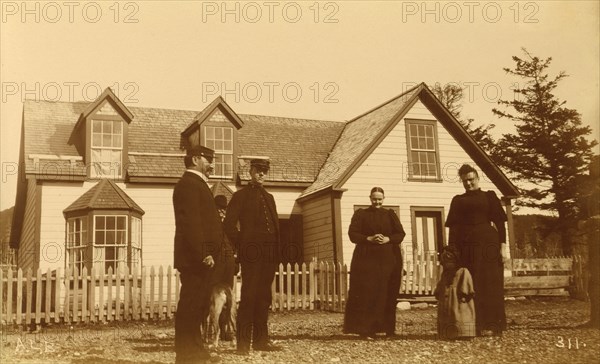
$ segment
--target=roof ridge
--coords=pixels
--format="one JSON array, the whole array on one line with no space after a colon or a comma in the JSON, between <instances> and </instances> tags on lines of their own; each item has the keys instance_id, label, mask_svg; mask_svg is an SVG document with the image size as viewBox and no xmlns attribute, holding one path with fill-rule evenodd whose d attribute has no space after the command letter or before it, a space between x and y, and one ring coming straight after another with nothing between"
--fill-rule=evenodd
<instances>
[{"instance_id":1,"label":"roof ridge","mask_svg":"<svg viewBox=\"0 0 600 364\"><path fill-rule=\"evenodd\" d=\"M240 113L242 114L237 114L242 117L244 116L255 117L261 117L276 118L289 120L308 121L326 122L329 123L347 123L347 121L328 120L320 119L310 119L306 118L288 117L284 116L268 115L250 114L246 114Z\"/></svg>"},{"instance_id":2,"label":"roof ridge","mask_svg":"<svg viewBox=\"0 0 600 364\"><path fill-rule=\"evenodd\" d=\"M373 108L363 113L347 122L347 124L351 123L359 119L364 116L369 114L375 111L404 96L414 91L418 88L424 85L423 81L415 86L408 90L392 98Z\"/></svg>"},{"instance_id":3,"label":"roof ridge","mask_svg":"<svg viewBox=\"0 0 600 364\"><path fill-rule=\"evenodd\" d=\"M124 191L123 191L117 186L115 182L109 179L105 180L108 181L109 184L112 188L118 195L127 206L131 208L132 207L128 200L128 199L123 196Z\"/></svg>"},{"instance_id":4,"label":"roof ridge","mask_svg":"<svg viewBox=\"0 0 600 364\"><path fill-rule=\"evenodd\" d=\"M96 190L92 196L89 201L89 205L91 206L94 205L102 189L104 183L105 184L106 184L108 180L104 179L102 179L91 189L96 188Z\"/></svg>"}]
</instances>

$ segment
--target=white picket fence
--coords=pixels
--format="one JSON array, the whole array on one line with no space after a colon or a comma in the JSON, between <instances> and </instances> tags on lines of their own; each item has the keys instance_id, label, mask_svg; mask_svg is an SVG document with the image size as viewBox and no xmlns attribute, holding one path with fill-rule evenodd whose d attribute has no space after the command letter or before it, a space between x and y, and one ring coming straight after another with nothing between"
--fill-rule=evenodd
<instances>
[{"instance_id":1,"label":"white picket fence","mask_svg":"<svg viewBox=\"0 0 600 364\"><path fill-rule=\"evenodd\" d=\"M8 269L0 269L0 295L2 299L0 310L0 324L24 324L121 321L132 320L160 320L172 318L179 298L180 281L178 272L170 267L144 267L138 270L118 269L114 272L110 269L106 272L93 270L89 272L84 268L81 273L76 270L48 269L45 273L40 270L36 272ZM272 302L271 307L273 311L296 310L322 310L342 312L345 308L349 283L349 270L347 266L336 263L313 260L309 263L280 265L272 285ZM432 252L423 254L417 253L403 263L404 271L399 294L406 296L428 296L432 295L441 273L436 254ZM555 288L543 282L543 286L537 287L529 281L544 279L561 280L561 288L572 276L562 276L557 278L553 275L546 277L510 277L505 282L505 288L515 290L526 288ZM571 270L572 258L545 259L545 267L551 263ZM241 277L234 277L234 295L238 300L241 284ZM514 259L514 271L523 270L523 261Z\"/></svg>"}]
</instances>

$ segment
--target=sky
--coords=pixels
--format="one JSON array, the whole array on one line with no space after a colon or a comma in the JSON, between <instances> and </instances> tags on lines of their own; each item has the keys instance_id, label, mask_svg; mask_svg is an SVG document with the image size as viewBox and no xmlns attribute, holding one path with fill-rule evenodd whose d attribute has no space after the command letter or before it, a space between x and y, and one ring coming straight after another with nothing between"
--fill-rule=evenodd
<instances>
[{"instance_id":1,"label":"sky","mask_svg":"<svg viewBox=\"0 0 600 364\"><path fill-rule=\"evenodd\" d=\"M523 86L523 80L507 75L503 68L514 68L513 56L524 56L522 48L541 58L552 57L550 75L564 71L570 75L559 84L556 95L581 114L583 123L592 126L594 139L599 140L599 54L600 10L598 1L322 1L258 1L254 2L224 1L1 1L0 26L0 157L2 169L0 188L0 210L13 206L15 199L23 99L58 101L92 101L109 86L126 105L200 111L219 94L238 113L343 121L350 120L423 81L429 85L454 83L466 88L462 115L475 119L475 125L496 123L495 136L514 129L509 121L497 119L491 112L499 99L512 100L514 86Z\"/></svg>"}]
</instances>

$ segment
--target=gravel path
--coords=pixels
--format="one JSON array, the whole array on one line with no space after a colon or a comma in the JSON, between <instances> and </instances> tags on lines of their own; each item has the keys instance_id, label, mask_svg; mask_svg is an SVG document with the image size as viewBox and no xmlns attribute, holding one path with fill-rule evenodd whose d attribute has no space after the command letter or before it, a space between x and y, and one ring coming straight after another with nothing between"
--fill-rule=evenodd
<instances>
[{"instance_id":1,"label":"gravel path","mask_svg":"<svg viewBox=\"0 0 600 364\"><path fill-rule=\"evenodd\" d=\"M276 313L271 315L270 324L273 340L284 348L282 352L266 353L253 352L246 357L236 355L232 343L224 342L216 351L223 363L294 363L305 362L328 363L482 363L598 363L600 356L600 330L576 327L586 320L589 306L583 302L561 298L547 299L531 299L506 302L510 327L503 337L481 337L468 341L437 341L435 325L436 309L432 307L398 312L397 332L401 337L390 339L383 337L370 341L360 340L357 336L341 334L342 314L304 311ZM3 330L0 357L1 363L170 363L174 361L173 341L174 335L173 322L165 321L154 323L140 323L93 325L55 326L43 329L41 333L16 333L12 330Z\"/></svg>"}]
</instances>

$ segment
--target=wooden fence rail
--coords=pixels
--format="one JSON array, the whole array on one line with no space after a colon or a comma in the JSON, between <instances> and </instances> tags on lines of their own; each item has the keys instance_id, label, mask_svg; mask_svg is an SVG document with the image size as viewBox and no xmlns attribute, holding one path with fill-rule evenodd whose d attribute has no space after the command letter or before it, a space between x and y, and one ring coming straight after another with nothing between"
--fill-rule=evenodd
<instances>
[{"instance_id":1,"label":"wooden fence rail","mask_svg":"<svg viewBox=\"0 0 600 364\"><path fill-rule=\"evenodd\" d=\"M97 322L136 320L160 320L173 318L181 289L179 273L170 267L165 268L161 266L129 270L125 267L115 270L109 268L107 272L94 270L49 270L45 272L28 270L0 269L0 295L2 299L0 310L0 324L23 324ZM297 310L322 310L343 312L347 302L350 272L347 266L336 263L313 260L309 263L280 265L272 285L272 302L271 307L272 311ZM505 288L520 293L543 294L550 289L565 289L569 286L584 286L577 277L584 274L578 259L561 257L548 260L512 260L513 274L505 280ZM410 260L404 260L400 296L431 296L442 273L435 253L415 253ZM234 278L234 295L238 300L241 284L241 277ZM530 271L544 272L532 275Z\"/></svg>"}]
</instances>

